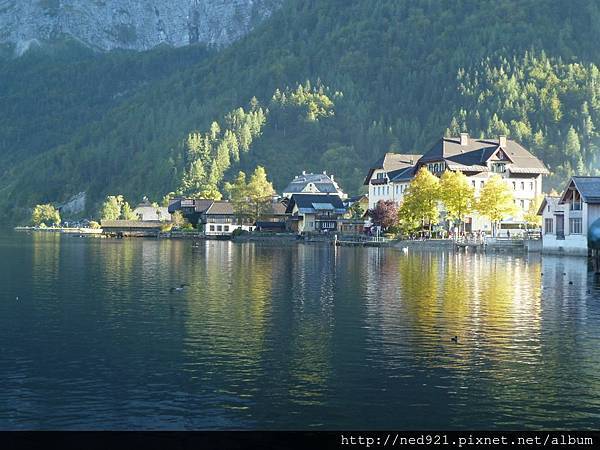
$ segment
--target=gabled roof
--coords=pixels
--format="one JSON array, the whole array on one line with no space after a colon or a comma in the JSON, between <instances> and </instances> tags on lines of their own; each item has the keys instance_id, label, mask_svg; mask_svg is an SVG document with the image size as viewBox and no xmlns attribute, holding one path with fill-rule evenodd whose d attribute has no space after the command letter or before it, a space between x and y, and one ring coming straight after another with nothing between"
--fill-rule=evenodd
<instances>
[{"instance_id":1,"label":"gabled roof","mask_svg":"<svg viewBox=\"0 0 600 450\"><path fill-rule=\"evenodd\" d=\"M194 200L194 206L195 212L202 213L207 212L210 207L212 206L214 201L209 199L198 199Z\"/></svg>"},{"instance_id":2,"label":"gabled roof","mask_svg":"<svg viewBox=\"0 0 600 450\"><path fill-rule=\"evenodd\" d=\"M564 189L560 199L559 204L564 204L566 195L569 191L569 188L574 187L578 191L582 198L587 203L600 203L600 177L588 176L590 177L580 176L573 176Z\"/></svg>"},{"instance_id":3,"label":"gabled roof","mask_svg":"<svg viewBox=\"0 0 600 450\"><path fill-rule=\"evenodd\" d=\"M358 202L362 200L367 200L368 202L368 197L366 194L363 194L359 195L347 198L345 201L346 204L352 204Z\"/></svg>"},{"instance_id":4,"label":"gabled roof","mask_svg":"<svg viewBox=\"0 0 600 450\"><path fill-rule=\"evenodd\" d=\"M391 179L399 172L411 166L415 165L422 156L423 155L415 154L386 153L383 157L378 160L370 169L364 181L364 185L368 185L375 170L382 169L388 173L388 177Z\"/></svg>"},{"instance_id":5,"label":"gabled roof","mask_svg":"<svg viewBox=\"0 0 600 450\"><path fill-rule=\"evenodd\" d=\"M336 182L331 177L326 174L307 174L303 174L295 177L292 181L283 191L285 193L301 193L305 189L307 185L312 183L319 193L334 193L341 192L341 190Z\"/></svg>"},{"instance_id":6,"label":"gabled roof","mask_svg":"<svg viewBox=\"0 0 600 450\"><path fill-rule=\"evenodd\" d=\"M169 214L168 209L167 207L156 207L144 205L139 205L132 211L136 214L149 215L157 215L159 211L161 215L166 216Z\"/></svg>"},{"instance_id":7,"label":"gabled roof","mask_svg":"<svg viewBox=\"0 0 600 450\"><path fill-rule=\"evenodd\" d=\"M395 182L410 181L415 176L416 172L416 166L410 166L398 171L397 170L394 176L390 179L390 181Z\"/></svg>"},{"instance_id":8,"label":"gabled roof","mask_svg":"<svg viewBox=\"0 0 600 450\"><path fill-rule=\"evenodd\" d=\"M173 200L169 203L168 210L171 214L178 210L182 208L194 208L194 211L198 213L202 213L206 211L212 204L214 200L206 199L197 199L179 198Z\"/></svg>"},{"instance_id":9,"label":"gabled roof","mask_svg":"<svg viewBox=\"0 0 600 450\"><path fill-rule=\"evenodd\" d=\"M457 168L463 166L475 171L485 168L487 162L499 149L503 150L510 161L509 171L516 173L549 174L548 170L541 161L515 141L506 139L506 144L501 147L499 140L469 138L465 145L461 145L460 138L440 138L433 146L419 161L419 165L430 162L446 160L450 164L455 164Z\"/></svg>"},{"instance_id":10,"label":"gabled roof","mask_svg":"<svg viewBox=\"0 0 600 450\"><path fill-rule=\"evenodd\" d=\"M233 215L234 211L233 207L231 203L227 201L213 201L209 208L206 211L206 215Z\"/></svg>"},{"instance_id":11,"label":"gabled roof","mask_svg":"<svg viewBox=\"0 0 600 450\"><path fill-rule=\"evenodd\" d=\"M345 211L344 205L342 199L337 195L323 194L293 194L287 206L286 213L292 213L295 205L300 211L310 213L319 210L336 210Z\"/></svg>"},{"instance_id":12,"label":"gabled roof","mask_svg":"<svg viewBox=\"0 0 600 450\"><path fill-rule=\"evenodd\" d=\"M543 215L544 211L545 210L547 205L550 204L551 205L553 210L557 210L559 199L560 201L560 196L556 196L546 195L542 201L538 210L536 214L537 215Z\"/></svg>"}]
</instances>

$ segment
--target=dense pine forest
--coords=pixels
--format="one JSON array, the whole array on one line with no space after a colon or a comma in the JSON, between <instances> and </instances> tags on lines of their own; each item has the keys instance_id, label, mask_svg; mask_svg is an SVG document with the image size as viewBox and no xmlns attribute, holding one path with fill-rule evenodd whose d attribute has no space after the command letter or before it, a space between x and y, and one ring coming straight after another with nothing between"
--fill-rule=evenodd
<instances>
[{"instance_id":1,"label":"dense pine forest","mask_svg":"<svg viewBox=\"0 0 600 450\"><path fill-rule=\"evenodd\" d=\"M442 135L468 131L472 136L507 134L518 140L546 162L553 174L547 179L547 188L560 186L570 173L597 174L600 167L598 156L600 125L600 5L594 0L555 1L543 0L456 0L445 2L434 0L289 0L271 18L237 43L222 49L193 46L181 49L160 48L146 53L116 52L97 54L70 42L58 42L30 52L17 59L5 55L0 61L0 221L7 222L26 220L34 203L62 202L81 190L89 193L88 214L94 214L105 195L121 193L132 200L146 195L155 200L170 192L225 195L223 185L241 170L249 172L262 164L278 190L294 175L303 170L334 172L346 192L359 193L366 168L387 151L423 153Z\"/></svg>"}]
</instances>

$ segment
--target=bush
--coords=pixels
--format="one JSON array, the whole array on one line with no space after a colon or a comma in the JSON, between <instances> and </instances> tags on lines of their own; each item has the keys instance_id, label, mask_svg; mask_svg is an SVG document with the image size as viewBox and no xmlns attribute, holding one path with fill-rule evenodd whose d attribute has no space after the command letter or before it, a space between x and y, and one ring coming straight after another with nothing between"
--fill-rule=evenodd
<instances>
[{"instance_id":1,"label":"bush","mask_svg":"<svg viewBox=\"0 0 600 450\"><path fill-rule=\"evenodd\" d=\"M236 228L232 233L232 237L243 236L241 235L246 235L250 234L249 231L245 230L244 230L241 228Z\"/></svg>"},{"instance_id":2,"label":"bush","mask_svg":"<svg viewBox=\"0 0 600 450\"><path fill-rule=\"evenodd\" d=\"M90 221L89 224L89 228L93 229L97 229L101 228L101 226L98 222L94 221Z\"/></svg>"},{"instance_id":3,"label":"bush","mask_svg":"<svg viewBox=\"0 0 600 450\"><path fill-rule=\"evenodd\" d=\"M173 226L173 224L171 223L167 223L163 225L162 225L160 229L163 233L169 232L172 230Z\"/></svg>"}]
</instances>

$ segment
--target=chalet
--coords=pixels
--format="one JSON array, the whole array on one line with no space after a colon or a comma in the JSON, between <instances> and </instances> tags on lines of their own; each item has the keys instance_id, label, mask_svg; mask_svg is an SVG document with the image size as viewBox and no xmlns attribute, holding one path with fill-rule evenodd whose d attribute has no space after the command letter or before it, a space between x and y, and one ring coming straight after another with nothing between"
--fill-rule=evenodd
<instances>
[{"instance_id":1,"label":"chalet","mask_svg":"<svg viewBox=\"0 0 600 450\"><path fill-rule=\"evenodd\" d=\"M600 228L600 177L590 177L576 176L571 178L561 195L557 197L545 196L537 214L542 216L542 247L544 253L560 253L587 256L590 249L596 248L597 233Z\"/></svg>"},{"instance_id":2,"label":"chalet","mask_svg":"<svg viewBox=\"0 0 600 450\"><path fill-rule=\"evenodd\" d=\"M252 224L242 218L237 217L234 211L233 206L230 202L205 199L176 199L171 202L168 209L170 215L180 210L184 217L194 226L204 231L205 235L212 236L230 235L236 229L240 228L246 230L252 230Z\"/></svg>"},{"instance_id":3,"label":"chalet","mask_svg":"<svg viewBox=\"0 0 600 450\"><path fill-rule=\"evenodd\" d=\"M168 213L172 215L177 211L180 211L183 215L195 228L200 221L201 223L201 218L212 204L214 200L204 199L195 199L179 198L171 201L168 207Z\"/></svg>"},{"instance_id":4,"label":"chalet","mask_svg":"<svg viewBox=\"0 0 600 450\"><path fill-rule=\"evenodd\" d=\"M289 216L289 230L300 233L309 232L315 232L334 231L338 230L338 220L341 219L346 212L342 199L336 194L293 194L289 200L286 211Z\"/></svg>"},{"instance_id":5,"label":"chalet","mask_svg":"<svg viewBox=\"0 0 600 450\"><path fill-rule=\"evenodd\" d=\"M377 162L369 171L364 181L364 185L368 186L368 209L373 209L379 200L392 200L398 203L402 200L403 195L414 174L415 165L422 155L410 154L402 154L386 153L382 159Z\"/></svg>"},{"instance_id":6,"label":"chalet","mask_svg":"<svg viewBox=\"0 0 600 450\"><path fill-rule=\"evenodd\" d=\"M348 197L341 189L331 173L329 176L326 172L320 174L307 173L303 171L301 175L295 177L283 191L283 197L288 198L295 194L301 194L330 195L335 194L344 199Z\"/></svg>"},{"instance_id":7,"label":"chalet","mask_svg":"<svg viewBox=\"0 0 600 450\"><path fill-rule=\"evenodd\" d=\"M440 176L447 170L463 172L469 178L477 197L487 181L492 175L499 174L513 191L518 213L513 217L509 217L501 223L505 228L518 227L524 223L523 215L537 196L542 194L542 176L549 173L543 163L518 143L503 136L496 139L471 139L466 132L461 134L458 138L441 138L423 155L398 155L388 154L374 167L370 169L364 182L369 188L369 207L374 207L379 200L392 200L400 204L410 182L421 167L425 167L435 175ZM491 230L491 223L487 220L474 214L466 219L466 231Z\"/></svg>"},{"instance_id":8,"label":"chalet","mask_svg":"<svg viewBox=\"0 0 600 450\"><path fill-rule=\"evenodd\" d=\"M364 194L356 196L352 197L351 197L344 200L344 206L348 209L356 205L359 205L361 210L362 209L365 213L369 208L369 197Z\"/></svg>"}]
</instances>

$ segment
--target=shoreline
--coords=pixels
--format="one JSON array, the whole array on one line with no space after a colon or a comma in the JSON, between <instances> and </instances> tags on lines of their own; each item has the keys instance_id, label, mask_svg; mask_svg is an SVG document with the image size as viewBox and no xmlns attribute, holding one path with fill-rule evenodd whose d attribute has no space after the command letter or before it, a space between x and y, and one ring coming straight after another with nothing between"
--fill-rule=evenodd
<instances>
[{"instance_id":1,"label":"shoreline","mask_svg":"<svg viewBox=\"0 0 600 450\"><path fill-rule=\"evenodd\" d=\"M518 240L488 239L485 244L479 243L470 243L462 244L450 239L402 240L374 240L357 238L357 236L338 236L336 240L335 236L307 236L300 238L295 234L290 233L262 234L255 235L249 234L236 236L222 235L205 235L200 232L139 233L125 233L121 236L104 233L102 229L49 227L45 228L19 226L12 228L13 231L32 233L38 232L85 236L111 239L132 238L141 238L187 240L215 240L228 241L239 244L248 243L257 243L267 245L291 245L296 244L317 245L322 244L346 247L359 247L392 248L404 251L441 251L472 252L494 254L514 254L518 255L529 254L585 258L590 259L588 255L557 252L543 251L541 240Z\"/></svg>"}]
</instances>

